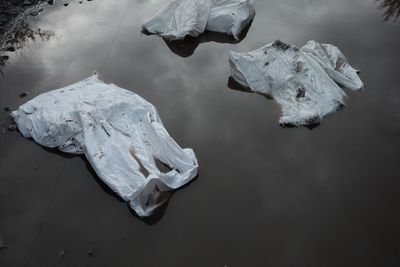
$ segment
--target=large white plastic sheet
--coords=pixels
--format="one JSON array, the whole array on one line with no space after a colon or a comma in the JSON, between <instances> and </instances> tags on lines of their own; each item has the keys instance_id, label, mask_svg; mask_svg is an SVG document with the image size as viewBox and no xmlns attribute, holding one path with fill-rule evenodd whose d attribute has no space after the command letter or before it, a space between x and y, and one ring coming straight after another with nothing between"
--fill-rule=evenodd
<instances>
[{"instance_id":1,"label":"large white plastic sheet","mask_svg":"<svg viewBox=\"0 0 400 267\"><path fill-rule=\"evenodd\" d=\"M331 114L345 105L344 100L346 95L342 88L354 90L362 90L364 86L358 75L358 71L352 68L345 57L337 47L329 44L321 44L314 41L310 41L300 49L280 41L275 42L248 53L229 52L229 60L232 78L241 85L248 88L254 92L264 95L272 96L282 107L282 115L279 121L282 126L313 126L319 123L324 116Z\"/></svg>"},{"instance_id":2,"label":"large white plastic sheet","mask_svg":"<svg viewBox=\"0 0 400 267\"><path fill-rule=\"evenodd\" d=\"M188 36L196 37L203 33L205 30L223 33L231 35L238 40L243 29L247 27L255 16L255 7L254 0L176 0L160 10L151 18L142 25L143 31L149 33L158 35L170 41L181 40Z\"/></svg>"},{"instance_id":3,"label":"large white plastic sheet","mask_svg":"<svg viewBox=\"0 0 400 267\"><path fill-rule=\"evenodd\" d=\"M133 92L118 87L112 84L105 84L94 75L84 80L63 88L51 91L40 95L19 107L12 115L20 131L24 137L31 138L42 146L58 149L67 153L84 154L100 178L115 192L124 199L139 216L149 216L161 205L167 201L170 194L165 192L181 187L186 184L196 176L198 171L198 164L194 152L190 149L182 149L169 135L164 127L154 106ZM168 173L161 172L155 163L157 159L172 169Z\"/></svg>"}]
</instances>

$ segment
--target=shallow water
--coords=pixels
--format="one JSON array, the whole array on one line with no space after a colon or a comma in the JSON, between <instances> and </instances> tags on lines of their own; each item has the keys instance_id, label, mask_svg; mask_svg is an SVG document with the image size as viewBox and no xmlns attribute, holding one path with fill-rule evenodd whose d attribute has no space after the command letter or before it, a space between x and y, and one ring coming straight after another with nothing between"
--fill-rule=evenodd
<instances>
[{"instance_id":1,"label":"shallow water","mask_svg":"<svg viewBox=\"0 0 400 267\"><path fill-rule=\"evenodd\" d=\"M55 33L49 38L28 39L20 49L10 54L0 78L0 238L6 242L8 248L0 250L0 266L282 266L399 266L400 215L398 215L400 176L400 93L398 73L400 68L400 24L392 19L384 21L383 12L375 0L297 0L258 0L256 17L244 40L237 44L210 42L200 43L191 56L182 57L172 52L162 39L140 34L140 24L163 5L165 1L127 0L99 0L70 3L66 8L61 1L29 21L31 29L40 29ZM144 222L129 212L129 208L105 187L81 157L69 157L44 148L7 129L10 122L4 107L15 108L38 94L67 85L91 75L94 70L100 72L102 79L138 93L156 106L168 131L181 146L194 148L200 164L200 175L193 183L175 193L164 213L151 221ZM367 90L355 93L349 92L348 107L323 120L321 125L311 131L305 128L283 129L278 124L280 112L276 103L261 96L228 88L229 69L227 57L228 50L243 52L255 49L278 38L300 47L309 39L337 45L360 72ZM27 98L18 97L21 92L28 92Z\"/></svg>"}]
</instances>

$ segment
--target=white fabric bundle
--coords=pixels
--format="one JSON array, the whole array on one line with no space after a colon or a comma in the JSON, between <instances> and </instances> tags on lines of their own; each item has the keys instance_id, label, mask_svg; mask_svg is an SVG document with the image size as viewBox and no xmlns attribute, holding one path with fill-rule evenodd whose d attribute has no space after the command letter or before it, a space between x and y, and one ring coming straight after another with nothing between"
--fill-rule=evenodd
<instances>
[{"instance_id":1,"label":"white fabric bundle","mask_svg":"<svg viewBox=\"0 0 400 267\"><path fill-rule=\"evenodd\" d=\"M111 84L105 84L94 75L84 80L63 88L51 91L38 96L18 108L12 115L21 133L27 138L32 138L41 145L51 148L57 148L64 152L76 154L84 154L98 175L109 187L130 204L139 216L150 216L156 208L168 200L168 195L164 192L181 187L190 181L198 174L198 164L194 152L190 149L182 149L169 135L163 126L154 106L136 94ZM158 159L172 169L168 172L164 173L158 169L156 163Z\"/></svg>"},{"instance_id":2,"label":"white fabric bundle","mask_svg":"<svg viewBox=\"0 0 400 267\"><path fill-rule=\"evenodd\" d=\"M341 87L359 91L365 87L356 72L348 63L346 58L337 47L329 44L321 44L314 41L310 41L300 49L280 41L275 42L248 53L238 53L230 51L229 60L231 71L231 77L240 84L259 94L272 96L282 107L282 115L279 122L283 126L310 126L318 124L324 116L333 113L344 105L345 94Z\"/></svg>"},{"instance_id":3,"label":"white fabric bundle","mask_svg":"<svg viewBox=\"0 0 400 267\"><path fill-rule=\"evenodd\" d=\"M172 41L184 39L187 36L197 37L206 30L224 33L231 35L238 40L240 34L249 24L255 16L255 7L254 0L176 0L171 3L157 12L155 15L142 25L143 31L149 33L158 35L168 40Z\"/></svg>"}]
</instances>

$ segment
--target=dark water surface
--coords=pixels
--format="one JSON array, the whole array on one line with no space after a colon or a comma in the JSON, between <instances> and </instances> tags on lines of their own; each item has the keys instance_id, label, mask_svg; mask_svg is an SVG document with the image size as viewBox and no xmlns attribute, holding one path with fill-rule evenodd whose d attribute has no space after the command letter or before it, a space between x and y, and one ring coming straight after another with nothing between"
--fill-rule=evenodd
<instances>
[{"instance_id":1,"label":"dark water surface","mask_svg":"<svg viewBox=\"0 0 400 267\"><path fill-rule=\"evenodd\" d=\"M258 0L256 17L244 40L238 44L202 42L189 58L176 55L159 37L140 35L140 24L166 2L157 0L97 0L83 3L73 2L65 8L62 1L29 21L31 28L54 32L50 38L28 39L20 49L11 53L0 78L0 237L8 247L0 249L0 266L284 266L400 266L400 72L400 24L391 19L384 21L384 12L375 0ZM88 164L80 157L68 157L43 148L15 132L7 131L9 121L5 107L12 109L41 93L70 84L91 75L94 70L100 71L102 79L138 93L157 107L167 129L180 145L194 148L200 164L200 174L197 180L174 194L164 214L153 221L144 222L133 215L126 204L113 195L96 177ZM365 92L349 93L348 107L325 119L320 126L311 131L305 128L283 129L277 124L280 112L277 104L258 95L229 89L227 85L229 73L227 54L229 49L243 52L255 49L278 38L299 46L310 39L339 46L349 58L352 65L359 69L366 88ZM30 93L24 99L18 96L23 92Z\"/></svg>"}]
</instances>

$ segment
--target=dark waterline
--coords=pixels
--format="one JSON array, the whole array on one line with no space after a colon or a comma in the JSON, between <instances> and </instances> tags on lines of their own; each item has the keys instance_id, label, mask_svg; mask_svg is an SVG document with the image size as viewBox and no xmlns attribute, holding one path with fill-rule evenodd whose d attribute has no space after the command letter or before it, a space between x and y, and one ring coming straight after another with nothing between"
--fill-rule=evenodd
<instances>
[{"instance_id":1,"label":"dark waterline","mask_svg":"<svg viewBox=\"0 0 400 267\"><path fill-rule=\"evenodd\" d=\"M286 266L400 266L399 174L400 170L400 91L398 79L400 52L399 25L394 16L385 22L385 12L375 0L334 1L322 0L256 0L257 14L245 38L237 43L210 38L181 53L180 46L171 48L160 37L140 35L141 23L163 5L163 1L125 0L99 0L80 3L73 1L66 8L61 0L38 16L29 18L28 29L54 33L50 38L26 39L16 52L6 52L9 57L0 78L0 240L4 240L8 248L0 248L0 266ZM180 145L193 148L199 160L200 174L196 181L174 194L165 212L153 221L143 222L129 212L128 206L112 193L95 175L87 162L80 157L69 157L44 148L7 129L10 122L6 108L14 109L40 93L67 85L91 75L93 71L99 71L104 80L136 92L156 106L166 128ZM321 125L311 131L303 128L283 129L278 125L279 107L272 99L228 88L229 69L227 57L228 49L240 52L253 50L276 39L300 46L310 39L337 45L360 72L367 89L363 92L348 92L348 107L323 120ZM25 98L18 97L23 92L29 93Z\"/></svg>"}]
</instances>

